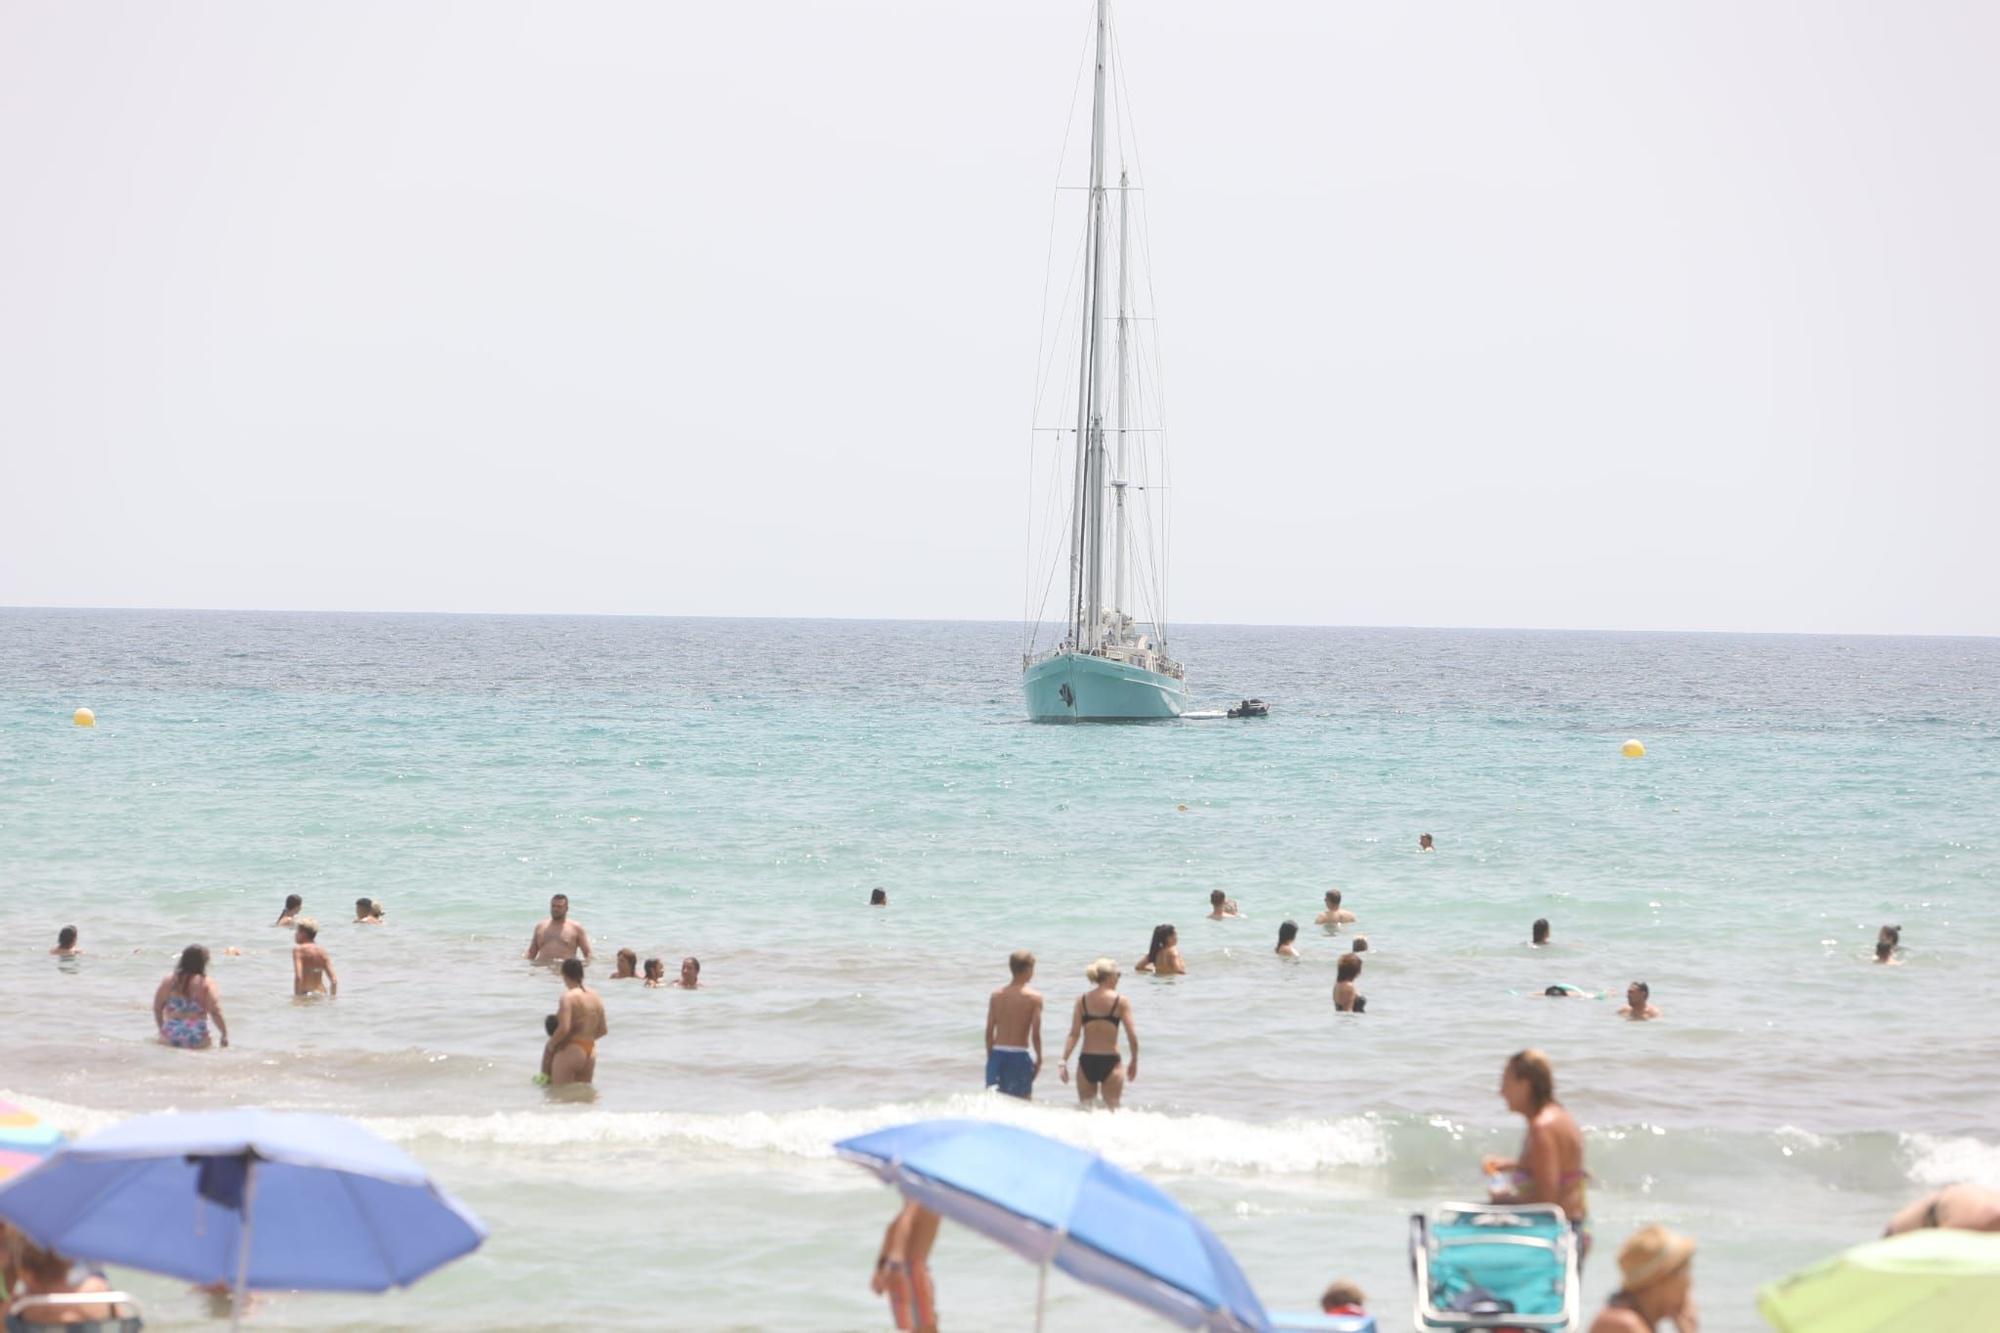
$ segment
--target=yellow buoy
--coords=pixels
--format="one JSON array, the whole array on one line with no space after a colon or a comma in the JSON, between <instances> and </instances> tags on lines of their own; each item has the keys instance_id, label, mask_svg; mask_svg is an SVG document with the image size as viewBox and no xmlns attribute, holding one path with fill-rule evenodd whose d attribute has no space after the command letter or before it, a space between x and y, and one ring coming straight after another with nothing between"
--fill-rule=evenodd
<instances>
[{"instance_id":1,"label":"yellow buoy","mask_svg":"<svg viewBox=\"0 0 2000 1333\"><path fill-rule=\"evenodd\" d=\"M75 711L73 719L75 725L82 727L95 726L95 714L89 707L81 707Z\"/></svg>"},{"instance_id":2,"label":"yellow buoy","mask_svg":"<svg viewBox=\"0 0 2000 1333\"><path fill-rule=\"evenodd\" d=\"M1642 742L1636 739L1628 739L1621 748L1622 754L1628 758L1641 758L1645 756L1646 750Z\"/></svg>"}]
</instances>

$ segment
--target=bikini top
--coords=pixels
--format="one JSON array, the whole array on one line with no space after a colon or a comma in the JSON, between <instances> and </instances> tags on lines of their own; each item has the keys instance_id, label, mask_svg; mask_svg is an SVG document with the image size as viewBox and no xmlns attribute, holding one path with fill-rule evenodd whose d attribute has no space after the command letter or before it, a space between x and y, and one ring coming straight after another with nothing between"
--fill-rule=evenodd
<instances>
[{"instance_id":1,"label":"bikini top","mask_svg":"<svg viewBox=\"0 0 2000 1333\"><path fill-rule=\"evenodd\" d=\"M1111 1023L1115 1026L1119 1020L1118 1010L1123 997L1115 999L1111 1011L1105 1014L1092 1014L1085 1003L1079 1001L1084 1022L1097 1021L1103 1021Z\"/></svg>"}]
</instances>

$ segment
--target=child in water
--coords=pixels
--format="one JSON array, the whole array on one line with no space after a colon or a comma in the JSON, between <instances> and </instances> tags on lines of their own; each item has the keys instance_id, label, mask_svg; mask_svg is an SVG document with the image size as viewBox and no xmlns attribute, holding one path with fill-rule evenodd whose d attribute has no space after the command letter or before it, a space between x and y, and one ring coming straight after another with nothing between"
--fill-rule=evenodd
<instances>
[{"instance_id":1,"label":"child in water","mask_svg":"<svg viewBox=\"0 0 2000 1333\"><path fill-rule=\"evenodd\" d=\"M655 956L644 961L644 980L643 985L647 988L660 988L666 986L663 961Z\"/></svg>"}]
</instances>

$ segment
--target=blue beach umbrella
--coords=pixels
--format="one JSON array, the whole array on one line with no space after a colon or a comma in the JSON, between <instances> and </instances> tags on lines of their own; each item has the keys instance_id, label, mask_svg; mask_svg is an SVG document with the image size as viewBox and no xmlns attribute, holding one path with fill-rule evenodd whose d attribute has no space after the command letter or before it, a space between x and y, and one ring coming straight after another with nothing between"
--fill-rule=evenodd
<instances>
[{"instance_id":1,"label":"blue beach umbrella","mask_svg":"<svg viewBox=\"0 0 2000 1333\"><path fill-rule=\"evenodd\" d=\"M1049 1264L1088 1284L1108 1290L1191 1329L1259 1333L1271 1325L1252 1288L1227 1250L1206 1226L1162 1190L1092 1153L1004 1123L971 1120L932 1120L882 1130L838 1142L835 1151L897 1187L905 1197L986 1235L1042 1268L1036 1306L1039 1329Z\"/></svg>"},{"instance_id":2,"label":"blue beach umbrella","mask_svg":"<svg viewBox=\"0 0 2000 1333\"><path fill-rule=\"evenodd\" d=\"M0 1215L44 1246L75 1257L234 1288L239 1317L245 1292L258 1289L377 1292L408 1284L477 1247L487 1235L481 1222L431 1182L422 1167L404 1153L351 1121L328 1115L248 1109L141 1116L69 1144L0 1189Z\"/></svg>"}]
</instances>

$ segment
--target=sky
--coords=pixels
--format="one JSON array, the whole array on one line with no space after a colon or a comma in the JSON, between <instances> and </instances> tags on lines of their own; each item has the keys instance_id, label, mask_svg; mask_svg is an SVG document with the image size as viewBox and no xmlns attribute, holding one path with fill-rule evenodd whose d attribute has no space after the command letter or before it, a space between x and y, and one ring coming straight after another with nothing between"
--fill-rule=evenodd
<instances>
[{"instance_id":1,"label":"sky","mask_svg":"<svg viewBox=\"0 0 2000 1333\"><path fill-rule=\"evenodd\" d=\"M1091 16L1086 0L696 3L0 3L0 605L260 608L1019 619L1026 581L1032 398L1057 163ZM1173 465L1172 615L1207 622L2000 634L2000 246L2000 8L1980 3L1521 3L1502 6L1123 0L1116 20L1143 163Z\"/></svg>"}]
</instances>

